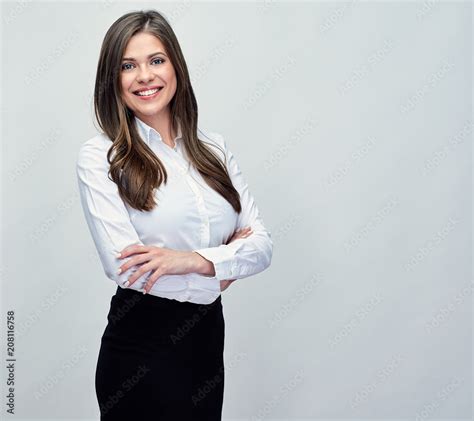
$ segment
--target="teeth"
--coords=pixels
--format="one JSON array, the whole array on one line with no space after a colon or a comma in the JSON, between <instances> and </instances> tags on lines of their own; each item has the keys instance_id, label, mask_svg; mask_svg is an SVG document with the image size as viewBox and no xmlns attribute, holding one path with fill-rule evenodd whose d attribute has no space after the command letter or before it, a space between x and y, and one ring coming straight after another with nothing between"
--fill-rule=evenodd
<instances>
[{"instance_id":1,"label":"teeth","mask_svg":"<svg viewBox=\"0 0 474 421\"><path fill-rule=\"evenodd\" d=\"M152 95L158 91L159 90L161 90L161 88L157 88L159 89L155 89L144 91L139 92L135 93L136 95L143 96L147 96Z\"/></svg>"}]
</instances>

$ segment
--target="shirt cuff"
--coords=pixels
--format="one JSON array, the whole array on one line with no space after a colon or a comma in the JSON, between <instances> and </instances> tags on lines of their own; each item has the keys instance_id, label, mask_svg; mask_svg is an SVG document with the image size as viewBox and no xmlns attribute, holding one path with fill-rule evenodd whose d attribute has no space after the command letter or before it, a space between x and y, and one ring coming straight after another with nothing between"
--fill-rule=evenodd
<instances>
[{"instance_id":1,"label":"shirt cuff","mask_svg":"<svg viewBox=\"0 0 474 421\"><path fill-rule=\"evenodd\" d=\"M235 244L221 245L217 247L212 247L192 250L213 263L215 271L215 277L218 281L231 279L237 273L236 268L236 263L234 257L237 249L241 245L233 243Z\"/></svg>"}]
</instances>

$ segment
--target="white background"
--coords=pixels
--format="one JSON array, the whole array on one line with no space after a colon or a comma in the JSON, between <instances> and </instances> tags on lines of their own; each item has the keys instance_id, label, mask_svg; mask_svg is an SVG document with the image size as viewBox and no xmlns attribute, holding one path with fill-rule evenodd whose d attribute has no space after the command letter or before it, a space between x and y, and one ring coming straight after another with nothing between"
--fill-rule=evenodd
<instances>
[{"instance_id":1,"label":"white background","mask_svg":"<svg viewBox=\"0 0 474 421\"><path fill-rule=\"evenodd\" d=\"M185 54L199 106L199 127L222 133L238 160L275 243L271 268L256 276L237 281L222 294L226 324L224 419L256 420L261 419L472 419L472 248L471 237L472 45L472 4L468 2L415 1L341 2L60 2L2 2L2 264L2 379L6 378L6 311L15 310L15 417L5 416L7 387L2 380L2 415L7 419L99 419L94 387L94 371L111 295L117 286L104 275L80 207L74 168L79 146L94 134L92 98L99 49L107 28L121 15L131 10L155 8L169 18Z\"/></svg>"}]
</instances>

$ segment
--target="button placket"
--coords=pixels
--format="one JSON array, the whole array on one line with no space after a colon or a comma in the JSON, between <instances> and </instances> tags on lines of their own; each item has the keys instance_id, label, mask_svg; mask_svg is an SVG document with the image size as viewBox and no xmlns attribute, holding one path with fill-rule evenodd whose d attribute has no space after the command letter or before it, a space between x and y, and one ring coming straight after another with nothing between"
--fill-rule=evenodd
<instances>
[{"instance_id":1,"label":"button placket","mask_svg":"<svg viewBox=\"0 0 474 421\"><path fill-rule=\"evenodd\" d=\"M208 247L210 242L209 217L205 204L202 192L200 188L189 174L186 174L186 179L189 185L193 191L196 197L197 206L199 214L201 218L200 237L201 247Z\"/></svg>"},{"instance_id":2,"label":"button placket","mask_svg":"<svg viewBox=\"0 0 474 421\"><path fill-rule=\"evenodd\" d=\"M209 247L210 241L210 226L209 215L205 203L202 191L199 186L193 178L191 174L190 167L189 163L182 158L179 154L170 154L171 162L178 170L181 175L184 176L187 183L190 187L195 195L197 206L198 212L201 219L200 236L200 242L202 248ZM180 157L183 162L186 162L186 167L180 164L174 157L175 156ZM168 151L171 152L169 149L168 147Z\"/></svg>"}]
</instances>

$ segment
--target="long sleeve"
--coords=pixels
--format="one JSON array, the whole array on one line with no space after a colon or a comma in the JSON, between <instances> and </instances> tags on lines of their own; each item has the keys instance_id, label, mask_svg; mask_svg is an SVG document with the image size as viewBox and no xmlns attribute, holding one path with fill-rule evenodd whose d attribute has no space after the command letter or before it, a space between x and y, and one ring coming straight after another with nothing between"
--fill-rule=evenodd
<instances>
[{"instance_id":1,"label":"long sleeve","mask_svg":"<svg viewBox=\"0 0 474 421\"><path fill-rule=\"evenodd\" d=\"M121 259L114 256L126 247L133 244L143 244L130 220L128 212L118 192L118 187L108 176L109 165L106 156L110 141L106 141L100 136L89 140L82 145L79 152L76 165L76 171L81 202L85 218L100 258L106 276L121 286L138 268L138 264L133 266L121 274L117 275L118 268L132 257ZM141 286L145 282L150 270L137 280L134 288Z\"/></svg>"},{"instance_id":2,"label":"long sleeve","mask_svg":"<svg viewBox=\"0 0 474 421\"><path fill-rule=\"evenodd\" d=\"M273 244L270 233L265 227L254 198L250 192L248 185L232 152L228 149L225 141L221 135L216 134L219 142L224 148L226 155L226 165L233 184L240 195L242 210L238 217L237 224L237 230L249 226L254 231L246 238L240 238L228 244L223 244L216 247L203 248L192 250L213 263L215 270L215 276L216 280L239 279L251 276L261 272L270 266L273 252Z\"/></svg>"}]
</instances>

